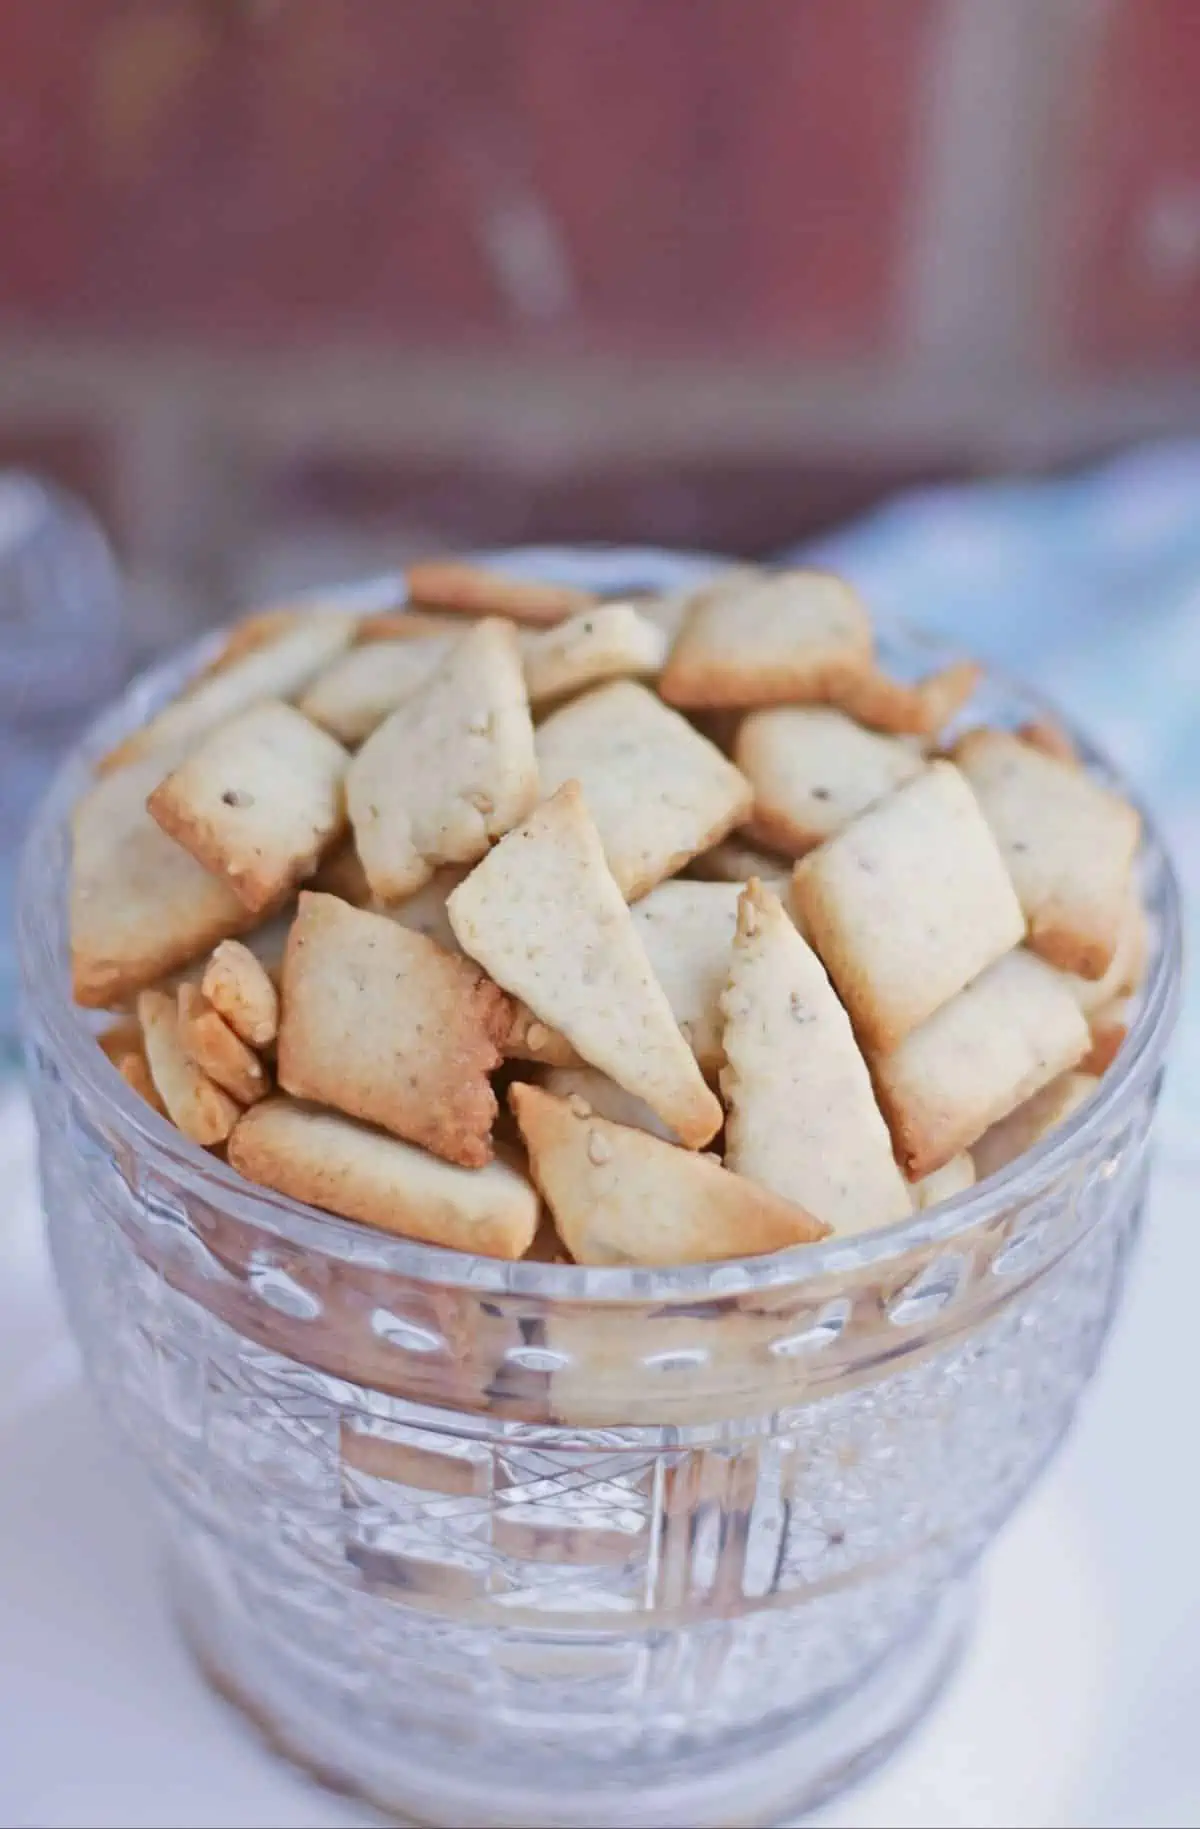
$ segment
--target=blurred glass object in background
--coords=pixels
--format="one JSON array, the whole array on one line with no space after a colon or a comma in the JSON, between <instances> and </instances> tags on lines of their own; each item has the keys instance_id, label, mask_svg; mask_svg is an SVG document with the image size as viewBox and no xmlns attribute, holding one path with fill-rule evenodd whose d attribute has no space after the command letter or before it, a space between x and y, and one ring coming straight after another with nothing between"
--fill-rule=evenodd
<instances>
[{"instance_id":1,"label":"blurred glass object in background","mask_svg":"<svg viewBox=\"0 0 1200 1829\"><path fill-rule=\"evenodd\" d=\"M15 1048L15 982L11 931L12 895L18 850L28 820L60 753L123 682L130 669L123 583L109 542L88 510L75 497L24 472L0 472L0 1059Z\"/></svg>"}]
</instances>

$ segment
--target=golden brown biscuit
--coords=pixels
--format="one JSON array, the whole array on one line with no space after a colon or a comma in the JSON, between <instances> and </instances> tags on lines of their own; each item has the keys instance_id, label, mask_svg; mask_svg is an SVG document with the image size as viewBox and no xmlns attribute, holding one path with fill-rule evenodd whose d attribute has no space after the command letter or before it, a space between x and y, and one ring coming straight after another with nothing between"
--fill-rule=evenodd
<instances>
[{"instance_id":1,"label":"golden brown biscuit","mask_svg":"<svg viewBox=\"0 0 1200 1829\"><path fill-rule=\"evenodd\" d=\"M448 1248L515 1260L526 1253L537 1231L540 1204L534 1188L511 1164L497 1159L476 1170L453 1166L391 1136L337 1114L275 1096L243 1113L229 1140L228 1162L249 1180L310 1204L376 1228Z\"/></svg>"},{"instance_id":2,"label":"golden brown biscuit","mask_svg":"<svg viewBox=\"0 0 1200 1829\"><path fill-rule=\"evenodd\" d=\"M432 941L377 914L352 908L330 896L303 892L285 955L277 1070L279 1085L286 1091L372 1123L465 1167L480 1167L492 1158L491 1131L498 1105L488 1077L501 1060L499 1045L511 1020L508 999L469 960L445 952Z\"/></svg>"},{"instance_id":3,"label":"golden brown biscuit","mask_svg":"<svg viewBox=\"0 0 1200 1829\"><path fill-rule=\"evenodd\" d=\"M158 825L211 871L227 880L246 907L256 914L280 903L299 882L310 876L321 855L334 845L346 827L344 781L350 758L342 746L293 707L280 701L261 701L216 729L148 795L147 808Z\"/></svg>"}]
</instances>

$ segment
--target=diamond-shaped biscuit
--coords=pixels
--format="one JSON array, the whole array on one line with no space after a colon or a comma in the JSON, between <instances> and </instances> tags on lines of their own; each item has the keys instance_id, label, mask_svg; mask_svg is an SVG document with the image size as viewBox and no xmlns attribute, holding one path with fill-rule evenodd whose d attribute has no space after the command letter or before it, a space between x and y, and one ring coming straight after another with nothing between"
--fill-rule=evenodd
<instances>
[{"instance_id":1,"label":"diamond-shaped biscuit","mask_svg":"<svg viewBox=\"0 0 1200 1829\"><path fill-rule=\"evenodd\" d=\"M881 1052L891 1049L1024 936L1024 918L998 846L965 779L950 763L935 762L797 864L792 888L796 908L866 1049Z\"/></svg>"},{"instance_id":2,"label":"diamond-shaped biscuit","mask_svg":"<svg viewBox=\"0 0 1200 1829\"><path fill-rule=\"evenodd\" d=\"M968 733L956 746L953 754L975 793L998 842L1028 922L1030 947L1055 966L1086 978L1100 979L1109 967L1120 939L1141 822L1135 809L1077 767L1049 755L1007 731L982 729Z\"/></svg>"},{"instance_id":3,"label":"diamond-shaped biscuit","mask_svg":"<svg viewBox=\"0 0 1200 1829\"><path fill-rule=\"evenodd\" d=\"M719 840L749 814L753 793L742 775L719 751L651 692L633 681L616 681L569 703L538 727L536 744L543 794L550 795L567 780L579 780L611 870L627 900L633 901Z\"/></svg>"},{"instance_id":4,"label":"diamond-shaped biscuit","mask_svg":"<svg viewBox=\"0 0 1200 1829\"><path fill-rule=\"evenodd\" d=\"M600 839L577 782L569 782L494 848L449 897L446 909L460 945L504 988L527 1004L536 1019L566 1038L578 1054L649 1105L674 1134L691 1148L706 1144L721 1126L722 1113L679 1029L666 996L652 970L632 916L605 861Z\"/></svg>"},{"instance_id":5,"label":"diamond-shaped biscuit","mask_svg":"<svg viewBox=\"0 0 1200 1829\"><path fill-rule=\"evenodd\" d=\"M492 618L477 625L456 643L431 678L376 729L352 761L347 778L347 799L358 852L373 895L383 902L401 900L426 884L439 865L472 862L533 807L539 794L531 718L515 628Z\"/></svg>"},{"instance_id":6,"label":"diamond-shaped biscuit","mask_svg":"<svg viewBox=\"0 0 1200 1829\"><path fill-rule=\"evenodd\" d=\"M328 1105L383 1128L465 1167L480 1167L492 1157L491 1130L498 1106L488 1077L501 1060L499 1044L510 1022L509 1000L467 959L447 953L430 939L369 911L355 909L331 896L303 892L285 953L277 1072L280 1086L297 1097Z\"/></svg>"}]
</instances>

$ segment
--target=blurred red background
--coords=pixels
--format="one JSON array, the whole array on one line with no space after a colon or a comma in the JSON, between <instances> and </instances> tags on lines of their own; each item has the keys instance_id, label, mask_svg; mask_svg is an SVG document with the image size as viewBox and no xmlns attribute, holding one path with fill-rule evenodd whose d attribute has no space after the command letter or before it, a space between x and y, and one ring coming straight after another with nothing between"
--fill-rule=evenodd
<instances>
[{"instance_id":1,"label":"blurred red background","mask_svg":"<svg viewBox=\"0 0 1200 1829\"><path fill-rule=\"evenodd\" d=\"M1193 0L355 0L5 0L0 23L0 462L28 462L82 489L104 514L165 617L438 545L545 538L645 539L763 553L915 480L1068 461L1144 435L1200 424L1200 6Z\"/></svg>"}]
</instances>

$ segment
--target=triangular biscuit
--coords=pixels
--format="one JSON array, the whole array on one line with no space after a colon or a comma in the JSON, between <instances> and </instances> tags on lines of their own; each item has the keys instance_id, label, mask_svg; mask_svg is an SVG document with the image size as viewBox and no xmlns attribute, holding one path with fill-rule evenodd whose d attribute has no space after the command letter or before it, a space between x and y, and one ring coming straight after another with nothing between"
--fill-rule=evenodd
<instances>
[{"instance_id":1,"label":"triangular biscuit","mask_svg":"<svg viewBox=\"0 0 1200 1829\"><path fill-rule=\"evenodd\" d=\"M352 762L347 778L347 800L358 852L373 894L382 901L399 900L423 886L440 864L472 862L532 808L539 791L530 711L515 628L493 618L483 622L458 641L429 680L377 728Z\"/></svg>"},{"instance_id":2,"label":"triangular biscuit","mask_svg":"<svg viewBox=\"0 0 1200 1829\"><path fill-rule=\"evenodd\" d=\"M519 1082L510 1087L509 1098L527 1146L534 1178L575 1261L582 1264L678 1265L759 1254L817 1240L829 1230L801 1208L729 1172L714 1159L683 1150L648 1133L589 1114L582 1105Z\"/></svg>"},{"instance_id":3,"label":"triangular biscuit","mask_svg":"<svg viewBox=\"0 0 1200 1829\"><path fill-rule=\"evenodd\" d=\"M577 782L568 782L491 852L449 897L446 910L459 943L502 986L524 1001L543 1024L565 1036L581 1056L641 1099L690 1147L700 1147L716 1133L723 1115L678 1027L665 994L654 975L630 913L606 863L601 842Z\"/></svg>"},{"instance_id":4,"label":"triangular biscuit","mask_svg":"<svg viewBox=\"0 0 1200 1829\"><path fill-rule=\"evenodd\" d=\"M806 1207L840 1233L860 1232L909 1214L911 1197L893 1157L891 1142L849 1021L821 965L772 892L753 880L742 893L727 989L723 994L725 1066L720 1077L727 1108L726 1160L730 1168Z\"/></svg>"}]
</instances>

